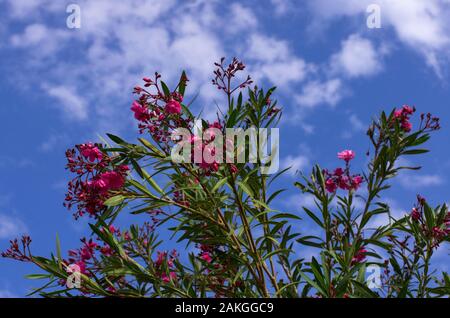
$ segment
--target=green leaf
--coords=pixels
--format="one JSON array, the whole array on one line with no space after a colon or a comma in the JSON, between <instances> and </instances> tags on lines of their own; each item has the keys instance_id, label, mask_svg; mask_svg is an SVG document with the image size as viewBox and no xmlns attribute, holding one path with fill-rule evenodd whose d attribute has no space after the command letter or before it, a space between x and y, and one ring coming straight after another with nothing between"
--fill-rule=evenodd
<instances>
[{"instance_id":1,"label":"green leaf","mask_svg":"<svg viewBox=\"0 0 450 318\"><path fill-rule=\"evenodd\" d=\"M407 150L402 153L404 155L412 155L421 154L429 152L429 150L425 149L413 149L411 150Z\"/></svg>"},{"instance_id":2,"label":"green leaf","mask_svg":"<svg viewBox=\"0 0 450 318\"><path fill-rule=\"evenodd\" d=\"M61 265L62 258L61 253L61 246L59 236L56 232L56 243L57 257L59 262L58 264L60 268L62 268Z\"/></svg>"},{"instance_id":3,"label":"green leaf","mask_svg":"<svg viewBox=\"0 0 450 318\"><path fill-rule=\"evenodd\" d=\"M138 139L143 145L154 153L154 154L159 156L160 157L165 157L165 155L157 148L152 143L147 140L143 138L138 138Z\"/></svg>"},{"instance_id":4,"label":"green leaf","mask_svg":"<svg viewBox=\"0 0 450 318\"><path fill-rule=\"evenodd\" d=\"M105 206L111 207L119 205L124 201L126 197L122 195L116 195L106 200L104 203Z\"/></svg>"},{"instance_id":5,"label":"green leaf","mask_svg":"<svg viewBox=\"0 0 450 318\"><path fill-rule=\"evenodd\" d=\"M324 224L322 222L312 211L305 207L303 207L304 210L312 220L322 228L324 228Z\"/></svg>"},{"instance_id":6,"label":"green leaf","mask_svg":"<svg viewBox=\"0 0 450 318\"><path fill-rule=\"evenodd\" d=\"M160 82L165 96L168 97L172 96L171 95L171 93L167 85L162 81Z\"/></svg>"},{"instance_id":7,"label":"green leaf","mask_svg":"<svg viewBox=\"0 0 450 318\"><path fill-rule=\"evenodd\" d=\"M302 271L299 272L299 273L304 280L310 285L314 288L324 296L327 296L327 294L325 290L319 285L315 282Z\"/></svg>"},{"instance_id":8,"label":"green leaf","mask_svg":"<svg viewBox=\"0 0 450 318\"><path fill-rule=\"evenodd\" d=\"M223 178L215 184L211 191L213 193L214 193L226 183L228 179L228 177L225 177Z\"/></svg>"},{"instance_id":9,"label":"green leaf","mask_svg":"<svg viewBox=\"0 0 450 318\"><path fill-rule=\"evenodd\" d=\"M379 295L368 288L366 285L355 280L353 280L351 281L356 290L362 297L367 298L379 298Z\"/></svg>"},{"instance_id":10,"label":"green leaf","mask_svg":"<svg viewBox=\"0 0 450 318\"><path fill-rule=\"evenodd\" d=\"M52 277L52 275L50 274L28 274L30 275L26 275L25 278L33 280L40 279L48 279Z\"/></svg>"},{"instance_id":11,"label":"green leaf","mask_svg":"<svg viewBox=\"0 0 450 318\"><path fill-rule=\"evenodd\" d=\"M238 186L249 196L253 199L254 198L254 194L250 187L243 181L239 182L238 181Z\"/></svg>"},{"instance_id":12,"label":"green leaf","mask_svg":"<svg viewBox=\"0 0 450 318\"><path fill-rule=\"evenodd\" d=\"M178 87L178 91L183 97L185 93L186 84L186 81L183 79L187 79L186 73L183 69L182 76L181 74Z\"/></svg>"},{"instance_id":13,"label":"green leaf","mask_svg":"<svg viewBox=\"0 0 450 318\"><path fill-rule=\"evenodd\" d=\"M430 206L425 202L424 205L424 212L425 220L427 224L427 226L430 230L435 226L434 213Z\"/></svg>"},{"instance_id":14,"label":"green leaf","mask_svg":"<svg viewBox=\"0 0 450 318\"><path fill-rule=\"evenodd\" d=\"M117 144L122 145L128 145L128 143L124 141L124 140L119 137L112 134L109 134L108 132L107 136L113 141Z\"/></svg>"}]
</instances>

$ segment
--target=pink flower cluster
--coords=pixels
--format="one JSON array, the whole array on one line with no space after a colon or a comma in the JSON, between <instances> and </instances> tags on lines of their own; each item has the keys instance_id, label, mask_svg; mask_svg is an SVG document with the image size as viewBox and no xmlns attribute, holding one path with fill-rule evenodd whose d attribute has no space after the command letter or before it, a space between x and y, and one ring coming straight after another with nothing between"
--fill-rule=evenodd
<instances>
[{"instance_id":1,"label":"pink flower cluster","mask_svg":"<svg viewBox=\"0 0 450 318\"><path fill-rule=\"evenodd\" d=\"M182 108L181 104L183 100L183 96L176 91L168 93L164 91L159 80L161 76L156 72L154 80L148 78L144 78L144 88L138 86L134 88L134 93L138 95L138 99L132 103L131 109L134 114L135 119L139 121L139 128L140 132L149 131L153 138L158 142L169 143L171 132L178 127L192 127L192 118L185 119L181 116L182 112ZM184 84L189 80L185 77Z\"/></svg>"},{"instance_id":2,"label":"pink flower cluster","mask_svg":"<svg viewBox=\"0 0 450 318\"><path fill-rule=\"evenodd\" d=\"M224 160L224 154L227 150L226 147L231 145L229 141L225 139L224 129L222 123L218 120L212 123L208 123L208 128L203 133L203 139L196 136L193 136L190 141L192 150L191 155L191 162L195 162L202 171L204 175L208 176L218 171L221 164L216 159L216 157ZM219 130L222 138L224 139L223 149L217 148L214 142L217 137L214 130ZM233 164L229 164L230 171L234 174L238 172L237 167ZM201 160L196 159L198 155Z\"/></svg>"},{"instance_id":3,"label":"pink flower cluster","mask_svg":"<svg viewBox=\"0 0 450 318\"><path fill-rule=\"evenodd\" d=\"M367 250L363 247L361 247L355 254L351 261L351 265L356 265L354 264L362 263L366 258Z\"/></svg>"},{"instance_id":4,"label":"pink flower cluster","mask_svg":"<svg viewBox=\"0 0 450 318\"><path fill-rule=\"evenodd\" d=\"M349 162L355 157L355 153L351 150L345 150L338 153L338 158L343 160L347 163L345 169L341 168L337 168L331 173L327 170L323 171L326 178L325 183L326 190L331 193L336 192L338 188L345 190L352 190L356 191L359 187L363 181L363 177L357 174L355 175L350 175Z\"/></svg>"},{"instance_id":5,"label":"pink flower cluster","mask_svg":"<svg viewBox=\"0 0 450 318\"><path fill-rule=\"evenodd\" d=\"M210 263L212 262L213 258L214 247L210 245L201 244L199 248L200 248L200 251L199 258L209 264Z\"/></svg>"},{"instance_id":6,"label":"pink flower cluster","mask_svg":"<svg viewBox=\"0 0 450 318\"><path fill-rule=\"evenodd\" d=\"M236 73L244 70L245 66L243 62L235 58L231 62L228 66L224 65L225 58L221 58L220 62L213 63L217 68L214 72L215 77L212 81L212 84L218 88L219 90L223 90L227 95L231 95L235 91L239 89L243 89L253 83L253 82L249 75L243 82L234 87L230 87L230 83L232 78L236 77Z\"/></svg>"},{"instance_id":7,"label":"pink flower cluster","mask_svg":"<svg viewBox=\"0 0 450 318\"><path fill-rule=\"evenodd\" d=\"M174 130L180 128L186 128L192 131L193 123L193 118L183 116L182 111L182 106L183 96L177 91L169 92L164 83L159 81L161 76L156 72L154 80L148 78L144 78L144 87L136 86L133 92L140 97L132 103L131 110L133 111L135 119L139 121L139 127L140 133L147 131L151 134L154 140L169 149L171 139L171 135ZM205 158L222 157L223 149L218 149L212 144L216 136L208 128L221 130L223 136L223 125L219 120L209 124L205 132L206 138L201 138L194 136L190 140L192 152L192 161L198 165L204 175L211 175L219 170L220 164L215 159L211 160ZM237 72L242 70L246 67L242 63L234 59L228 68L224 68L222 64L216 63L219 68L215 72L216 78L213 82L215 85L231 94L234 90L245 87L252 82L248 79L232 90L226 85L225 80L234 77ZM229 168L232 173L237 173L237 167L231 164ZM188 80L185 76L179 83L185 85ZM195 153L201 153L201 160L196 159ZM274 115L280 110L275 108L271 110Z\"/></svg>"},{"instance_id":8,"label":"pink flower cluster","mask_svg":"<svg viewBox=\"0 0 450 318\"><path fill-rule=\"evenodd\" d=\"M31 240L30 236L26 235L25 235L21 238L20 243L19 245L19 240L17 238L13 240L10 240L10 246L6 251L1 253L2 257L14 259L20 261L26 262L31 261L31 254L29 246L30 246L32 240Z\"/></svg>"},{"instance_id":9,"label":"pink flower cluster","mask_svg":"<svg viewBox=\"0 0 450 318\"><path fill-rule=\"evenodd\" d=\"M70 209L75 205L77 206L76 218L83 216L86 212L91 216L95 216L105 208L104 203L111 195L111 191L118 190L124 186L125 180L129 170L128 166L122 165L110 168L112 162L111 158L101 152L98 145L90 143L78 145L73 149L66 150L67 164L66 168L77 176L68 183L68 192L66 195L64 206Z\"/></svg>"},{"instance_id":10,"label":"pink flower cluster","mask_svg":"<svg viewBox=\"0 0 450 318\"><path fill-rule=\"evenodd\" d=\"M420 128L427 130L431 130L431 131L440 129L440 119L437 117L431 115L431 113L426 113L428 114L421 114L421 119Z\"/></svg>"},{"instance_id":11,"label":"pink flower cluster","mask_svg":"<svg viewBox=\"0 0 450 318\"><path fill-rule=\"evenodd\" d=\"M70 273L77 271L89 277L94 276L97 271L101 269L100 263L103 258L107 258L113 256L115 253L113 249L107 244L100 245L91 238L89 239L83 238L81 239L82 245L79 249L73 249L68 251L68 258L63 260L63 262L67 268L67 272ZM131 239L127 231L122 232L111 224L108 229L110 233L114 235L118 239L128 241ZM115 292L115 287L108 285L107 290L111 292ZM64 280L60 280L60 285L64 286L67 282ZM123 281L123 279L117 281L119 282ZM101 241L98 237L97 241ZM84 293L83 289L80 290ZM101 230L103 233L104 229Z\"/></svg>"},{"instance_id":12,"label":"pink flower cluster","mask_svg":"<svg viewBox=\"0 0 450 318\"><path fill-rule=\"evenodd\" d=\"M173 251L169 254L166 252L162 252L158 251L156 260L154 261L154 265L156 270L159 274L161 278L164 283L169 283L170 281L175 282L177 281L177 275L174 270L174 263L179 253L175 250L171 250Z\"/></svg>"},{"instance_id":13,"label":"pink flower cluster","mask_svg":"<svg viewBox=\"0 0 450 318\"><path fill-rule=\"evenodd\" d=\"M228 277L230 271L233 265L227 262L226 258L223 258L226 254L224 250L217 246L206 244L201 244L196 247L200 250L198 257L205 267L205 274L208 281L208 287L215 293L215 297L226 297L229 292L242 285L242 281L237 280L235 283L231 283Z\"/></svg>"},{"instance_id":14,"label":"pink flower cluster","mask_svg":"<svg viewBox=\"0 0 450 318\"><path fill-rule=\"evenodd\" d=\"M423 216L424 212L423 213L425 201L424 197L418 196L417 199L417 203L411 211L410 216L412 220L420 225L420 227L424 234L432 240L432 246L435 248L439 247L440 243L447 239L450 234L450 211L448 211L445 217L440 224L437 225L430 229L428 226L426 221Z\"/></svg>"},{"instance_id":15,"label":"pink flower cluster","mask_svg":"<svg viewBox=\"0 0 450 318\"><path fill-rule=\"evenodd\" d=\"M412 125L409 120L410 120L410 116L415 112L415 108L407 105L404 105L403 107L397 110L395 110L394 115L395 120L399 122L401 127L402 128L404 132L410 132L412 128Z\"/></svg>"}]
</instances>

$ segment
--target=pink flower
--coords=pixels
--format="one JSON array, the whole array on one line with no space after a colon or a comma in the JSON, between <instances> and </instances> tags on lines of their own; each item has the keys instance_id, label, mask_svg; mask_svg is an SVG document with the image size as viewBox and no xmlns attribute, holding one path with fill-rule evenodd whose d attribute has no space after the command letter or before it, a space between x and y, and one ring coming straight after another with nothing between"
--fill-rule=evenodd
<instances>
[{"instance_id":1,"label":"pink flower","mask_svg":"<svg viewBox=\"0 0 450 318\"><path fill-rule=\"evenodd\" d=\"M349 190L351 188L349 184L350 179L349 178L348 176L340 176L338 180L338 184L339 188L345 190Z\"/></svg>"},{"instance_id":2,"label":"pink flower","mask_svg":"<svg viewBox=\"0 0 450 318\"><path fill-rule=\"evenodd\" d=\"M399 119L403 116L403 112L402 109L398 109L400 110L395 110L394 113L394 117L398 119Z\"/></svg>"},{"instance_id":3,"label":"pink flower","mask_svg":"<svg viewBox=\"0 0 450 318\"><path fill-rule=\"evenodd\" d=\"M157 259L155 261L155 266L159 267L162 266L162 265L166 258L167 254L166 252L162 252L158 251L157 254Z\"/></svg>"},{"instance_id":4,"label":"pink flower","mask_svg":"<svg viewBox=\"0 0 450 318\"><path fill-rule=\"evenodd\" d=\"M104 246L100 249L101 254L107 257L111 256L113 253L113 251L111 247L106 245Z\"/></svg>"},{"instance_id":5,"label":"pink flower","mask_svg":"<svg viewBox=\"0 0 450 318\"><path fill-rule=\"evenodd\" d=\"M82 155L86 158L88 158L91 162L97 159L100 160L102 159L103 155L101 151L95 145L91 143L86 143L88 144L84 144L80 145L80 151Z\"/></svg>"},{"instance_id":6,"label":"pink flower","mask_svg":"<svg viewBox=\"0 0 450 318\"><path fill-rule=\"evenodd\" d=\"M91 258L93 254L88 248L82 248L80 252L80 256L82 260L87 260L91 259Z\"/></svg>"},{"instance_id":7,"label":"pink flower","mask_svg":"<svg viewBox=\"0 0 450 318\"><path fill-rule=\"evenodd\" d=\"M233 164L231 164L230 167L231 173L234 174L235 174L239 171L237 167Z\"/></svg>"},{"instance_id":8,"label":"pink flower","mask_svg":"<svg viewBox=\"0 0 450 318\"><path fill-rule=\"evenodd\" d=\"M161 277L163 282L165 283L169 283L171 281L176 281L177 277L176 273L174 272L170 272L168 277L166 274L167 273L162 273Z\"/></svg>"},{"instance_id":9,"label":"pink flower","mask_svg":"<svg viewBox=\"0 0 450 318\"><path fill-rule=\"evenodd\" d=\"M410 132L412 128L412 124L408 121L403 121L401 124L402 129L406 132Z\"/></svg>"},{"instance_id":10,"label":"pink flower","mask_svg":"<svg viewBox=\"0 0 450 318\"><path fill-rule=\"evenodd\" d=\"M101 180L105 183L107 188L109 189L116 190L122 188L125 182L124 176L115 171L111 171L109 172L105 172L100 175L100 180Z\"/></svg>"},{"instance_id":11,"label":"pink flower","mask_svg":"<svg viewBox=\"0 0 450 318\"><path fill-rule=\"evenodd\" d=\"M209 128L215 128L221 130L223 128L221 124L219 124L221 123L217 121L213 122L215 123L209 124Z\"/></svg>"},{"instance_id":12,"label":"pink flower","mask_svg":"<svg viewBox=\"0 0 450 318\"><path fill-rule=\"evenodd\" d=\"M118 229L113 225L111 224L109 227L109 229L110 233L114 234L117 233L115 232L120 233L119 229Z\"/></svg>"},{"instance_id":13,"label":"pink flower","mask_svg":"<svg viewBox=\"0 0 450 318\"><path fill-rule=\"evenodd\" d=\"M77 272L79 269L79 273L86 275L87 273L86 267L86 263L83 261L79 261L74 264L75 266L72 265L68 267L70 267L70 271L73 272ZM76 267L77 265L78 267L78 268Z\"/></svg>"},{"instance_id":14,"label":"pink flower","mask_svg":"<svg viewBox=\"0 0 450 318\"><path fill-rule=\"evenodd\" d=\"M407 115L412 115L415 111L415 109L414 108L407 105L404 105L402 108L402 112Z\"/></svg>"},{"instance_id":15,"label":"pink flower","mask_svg":"<svg viewBox=\"0 0 450 318\"><path fill-rule=\"evenodd\" d=\"M130 169L128 165L120 165L118 168L119 171L123 173L127 173Z\"/></svg>"},{"instance_id":16,"label":"pink flower","mask_svg":"<svg viewBox=\"0 0 450 318\"><path fill-rule=\"evenodd\" d=\"M353 258L352 259L351 263L352 265L363 262L366 258L367 249L366 251L364 247L361 247L355 254Z\"/></svg>"},{"instance_id":17,"label":"pink flower","mask_svg":"<svg viewBox=\"0 0 450 318\"><path fill-rule=\"evenodd\" d=\"M405 132L410 132L412 128L412 124L409 121L411 115L415 112L415 108L407 105L404 105L403 107L394 111L394 117L400 124L401 129Z\"/></svg>"},{"instance_id":18,"label":"pink flower","mask_svg":"<svg viewBox=\"0 0 450 318\"><path fill-rule=\"evenodd\" d=\"M201 252L200 258L207 262L207 263L211 263L212 259L211 255L209 255L211 254L207 252L203 252L202 254Z\"/></svg>"},{"instance_id":19,"label":"pink flower","mask_svg":"<svg viewBox=\"0 0 450 318\"><path fill-rule=\"evenodd\" d=\"M180 114L181 112L181 106L179 102L174 100L170 100L170 101L166 103L165 110L167 113L172 114Z\"/></svg>"},{"instance_id":20,"label":"pink flower","mask_svg":"<svg viewBox=\"0 0 450 318\"><path fill-rule=\"evenodd\" d=\"M355 155L354 151L350 150L344 150L338 153L338 158L344 160L348 163L350 160L354 159Z\"/></svg>"},{"instance_id":21,"label":"pink flower","mask_svg":"<svg viewBox=\"0 0 450 318\"><path fill-rule=\"evenodd\" d=\"M105 180L104 180L100 178L92 181L88 181L87 184L91 189L96 190L101 193L108 191L108 186Z\"/></svg>"},{"instance_id":22,"label":"pink flower","mask_svg":"<svg viewBox=\"0 0 450 318\"><path fill-rule=\"evenodd\" d=\"M415 221L416 221L420 220L421 216L420 212L415 208L413 208L411 212L411 218Z\"/></svg>"},{"instance_id":23,"label":"pink flower","mask_svg":"<svg viewBox=\"0 0 450 318\"><path fill-rule=\"evenodd\" d=\"M337 190L337 186L335 182L332 178L328 178L325 183L326 190L331 193L333 193Z\"/></svg>"},{"instance_id":24,"label":"pink flower","mask_svg":"<svg viewBox=\"0 0 450 318\"><path fill-rule=\"evenodd\" d=\"M134 113L134 117L139 121L146 121L150 119L150 116L148 112L148 109L137 102L135 100L132 105L131 109Z\"/></svg>"},{"instance_id":25,"label":"pink flower","mask_svg":"<svg viewBox=\"0 0 450 318\"><path fill-rule=\"evenodd\" d=\"M448 234L446 230L444 230L437 226L436 226L432 228L432 232L434 237L438 240L442 240Z\"/></svg>"},{"instance_id":26,"label":"pink flower","mask_svg":"<svg viewBox=\"0 0 450 318\"><path fill-rule=\"evenodd\" d=\"M355 176L353 176L351 182L351 188L355 190L357 190L362 182L363 182L363 178L361 176L357 175Z\"/></svg>"}]
</instances>

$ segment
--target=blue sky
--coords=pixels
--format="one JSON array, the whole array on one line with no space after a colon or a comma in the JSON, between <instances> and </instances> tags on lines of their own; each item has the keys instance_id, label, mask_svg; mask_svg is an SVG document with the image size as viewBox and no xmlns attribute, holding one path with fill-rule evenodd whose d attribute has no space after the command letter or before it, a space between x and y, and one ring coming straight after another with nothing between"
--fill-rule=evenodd
<instances>
[{"instance_id":1,"label":"blue sky","mask_svg":"<svg viewBox=\"0 0 450 318\"><path fill-rule=\"evenodd\" d=\"M411 209L416 194L420 193L434 204L449 202L448 180L450 169L448 142L450 138L450 19L450 2L446 0L379 0L318 0L210 1L142 0L122 1L100 0L69 1L33 0L0 0L0 251L7 247L9 239L25 232L32 235L34 253L47 255L54 249L55 235L59 233L64 249L77 247L79 238L88 233L86 220L75 222L62 205L68 175L64 169L64 151L74 144L96 139L106 132L113 132L132 140L136 137L136 126L129 111L132 87L145 75L158 71L171 83L175 83L182 69L186 69L190 78L190 94L200 93L194 109L212 117L215 111L214 101L222 101L210 84L212 63L223 56L237 56L247 64L249 72L259 85L278 86L277 96L284 109L284 118L281 123L281 160L283 165L293 165L294 169L308 171L313 163L332 168L339 164L335 153L347 147L358 152L354 167L357 172L363 168L368 141L365 137L365 128L377 112L406 104L415 105L419 112L432 112L440 117L443 129L434 135L429 145L432 152L411 162L425 167L419 173L400 175L386 197L397 217ZM25 280L23 276L34 271L31 266L0 259L0 296L23 296L35 282ZM290 187L297 177L293 174L285 176L279 185L291 188L277 208L300 211L300 205L311 205L311 199L301 195ZM68 29L66 8L69 3L77 3L81 10L81 29ZM366 7L372 3L380 4L381 11L381 29L368 29ZM448 246L439 250L436 258L439 268L448 269Z\"/></svg>"}]
</instances>

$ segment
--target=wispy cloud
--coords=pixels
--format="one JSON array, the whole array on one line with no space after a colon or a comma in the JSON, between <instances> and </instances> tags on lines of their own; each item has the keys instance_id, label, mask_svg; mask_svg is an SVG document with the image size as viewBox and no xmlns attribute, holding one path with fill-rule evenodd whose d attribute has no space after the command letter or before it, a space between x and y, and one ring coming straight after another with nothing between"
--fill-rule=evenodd
<instances>
[{"instance_id":1,"label":"wispy cloud","mask_svg":"<svg viewBox=\"0 0 450 318\"><path fill-rule=\"evenodd\" d=\"M296 56L292 51L287 41L282 40L264 35L260 33L255 33L250 38L248 42L248 49L245 56L253 60L254 77L257 79L267 78L274 84L283 87L289 87L289 83L302 81L306 77L312 66L308 64L305 60Z\"/></svg>"},{"instance_id":2,"label":"wispy cloud","mask_svg":"<svg viewBox=\"0 0 450 318\"><path fill-rule=\"evenodd\" d=\"M39 145L39 150L43 152L48 152L52 150L60 144L65 143L68 139L68 138L67 134L63 133L55 133L51 135L46 139L46 140Z\"/></svg>"},{"instance_id":3,"label":"wispy cloud","mask_svg":"<svg viewBox=\"0 0 450 318\"><path fill-rule=\"evenodd\" d=\"M374 75L382 70L382 64L381 59L383 55L383 51L375 48L371 41L356 34L352 34L342 42L340 51L334 54L331 58L331 70L336 73L352 78Z\"/></svg>"},{"instance_id":4,"label":"wispy cloud","mask_svg":"<svg viewBox=\"0 0 450 318\"><path fill-rule=\"evenodd\" d=\"M304 209L301 208L305 207L309 209L316 207L314 195L308 194L298 193L300 194L295 194L288 197L287 199L283 200L283 204L288 208L295 209L299 211Z\"/></svg>"},{"instance_id":5,"label":"wispy cloud","mask_svg":"<svg viewBox=\"0 0 450 318\"><path fill-rule=\"evenodd\" d=\"M10 239L15 236L22 234L28 231L26 226L25 223L18 218L14 216L10 216L5 214L0 214L0 239Z\"/></svg>"},{"instance_id":6,"label":"wispy cloud","mask_svg":"<svg viewBox=\"0 0 450 318\"><path fill-rule=\"evenodd\" d=\"M450 3L446 1L433 0L427 1L418 0L400 1L380 0L375 3L380 5L381 10L382 28L386 28L393 29L399 42L414 50L424 58L425 63L431 67L440 78L442 75L442 66L449 64L448 55L448 51L450 48L450 21L448 17L450 10ZM349 18L364 19L368 5L374 2L371 0L338 0L334 1L322 0L310 0L309 2L312 12L316 14L317 25L328 25L322 21L331 20L344 17ZM358 23L359 30L364 30L366 27L365 23Z\"/></svg>"},{"instance_id":7,"label":"wispy cloud","mask_svg":"<svg viewBox=\"0 0 450 318\"><path fill-rule=\"evenodd\" d=\"M56 86L51 86L47 84L43 86L44 90L48 93L48 95L56 99L60 108L64 109L64 112L68 117L77 119L82 120L86 119L88 115L87 104L86 100L72 88L67 86L60 85Z\"/></svg>"},{"instance_id":8,"label":"wispy cloud","mask_svg":"<svg viewBox=\"0 0 450 318\"><path fill-rule=\"evenodd\" d=\"M303 107L312 108L322 104L326 104L334 106L342 99L343 95L343 85L341 80L336 78L336 79L327 80L326 82L314 81L308 82L303 88L300 94L296 96L296 100L299 105Z\"/></svg>"},{"instance_id":9,"label":"wispy cloud","mask_svg":"<svg viewBox=\"0 0 450 318\"><path fill-rule=\"evenodd\" d=\"M441 175L433 174L412 174L405 172L399 174L398 179L401 185L407 189L413 189L422 188L441 185L445 182Z\"/></svg>"},{"instance_id":10,"label":"wispy cloud","mask_svg":"<svg viewBox=\"0 0 450 318\"><path fill-rule=\"evenodd\" d=\"M296 156L289 155L283 159L281 164L282 168L283 169L290 168L287 173L291 176L295 176L299 172L303 170L310 165L310 161L308 157L304 155L300 155Z\"/></svg>"}]
</instances>

